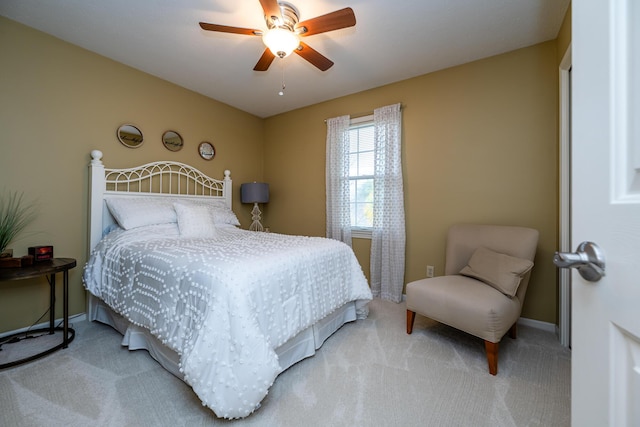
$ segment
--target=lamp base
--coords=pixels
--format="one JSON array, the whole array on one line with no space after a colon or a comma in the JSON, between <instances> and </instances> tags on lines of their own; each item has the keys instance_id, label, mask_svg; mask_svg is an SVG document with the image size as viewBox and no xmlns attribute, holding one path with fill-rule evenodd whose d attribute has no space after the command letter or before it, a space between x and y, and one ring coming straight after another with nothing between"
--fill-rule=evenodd
<instances>
[{"instance_id":1,"label":"lamp base","mask_svg":"<svg viewBox=\"0 0 640 427\"><path fill-rule=\"evenodd\" d=\"M258 203L256 202L251 212L253 221L249 228L250 231L263 231L264 229L260 221L261 219L261 212L259 208Z\"/></svg>"}]
</instances>

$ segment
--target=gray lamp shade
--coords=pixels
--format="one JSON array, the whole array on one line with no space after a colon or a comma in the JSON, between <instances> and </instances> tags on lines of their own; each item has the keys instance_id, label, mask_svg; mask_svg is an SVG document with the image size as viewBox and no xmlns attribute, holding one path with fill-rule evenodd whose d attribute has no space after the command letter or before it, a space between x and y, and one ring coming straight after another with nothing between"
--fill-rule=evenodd
<instances>
[{"instance_id":1,"label":"gray lamp shade","mask_svg":"<svg viewBox=\"0 0 640 427\"><path fill-rule=\"evenodd\" d=\"M269 183L262 183L254 182L252 183L247 183L241 184L241 199L242 203L269 203Z\"/></svg>"}]
</instances>

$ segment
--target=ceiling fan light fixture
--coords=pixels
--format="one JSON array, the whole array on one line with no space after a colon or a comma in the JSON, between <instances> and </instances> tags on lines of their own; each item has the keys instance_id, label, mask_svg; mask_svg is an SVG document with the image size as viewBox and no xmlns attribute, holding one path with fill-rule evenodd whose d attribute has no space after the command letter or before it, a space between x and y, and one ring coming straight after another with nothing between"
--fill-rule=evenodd
<instances>
[{"instance_id":1,"label":"ceiling fan light fixture","mask_svg":"<svg viewBox=\"0 0 640 427\"><path fill-rule=\"evenodd\" d=\"M263 42L266 46L260 58L254 67L254 71L267 71L269 67L276 57L283 58L294 52L321 71L325 71L335 64L331 60L301 41L303 37L324 33L354 26L357 22L352 8L348 7L313 18L300 21L298 10L291 4L285 1L275 0L259 0L263 10L265 23L269 31L200 22L200 26L203 30L254 36L262 36Z\"/></svg>"},{"instance_id":2,"label":"ceiling fan light fixture","mask_svg":"<svg viewBox=\"0 0 640 427\"><path fill-rule=\"evenodd\" d=\"M298 47L300 43L298 35L294 32L283 28L272 28L263 35L263 42L275 56L283 58L289 55Z\"/></svg>"}]
</instances>

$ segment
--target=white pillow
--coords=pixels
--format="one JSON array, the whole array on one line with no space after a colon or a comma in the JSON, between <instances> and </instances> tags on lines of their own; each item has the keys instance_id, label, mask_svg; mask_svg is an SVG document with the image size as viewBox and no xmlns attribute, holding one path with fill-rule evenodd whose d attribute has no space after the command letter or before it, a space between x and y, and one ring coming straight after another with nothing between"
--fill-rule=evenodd
<instances>
[{"instance_id":1,"label":"white pillow","mask_svg":"<svg viewBox=\"0 0 640 427\"><path fill-rule=\"evenodd\" d=\"M181 200L180 203L187 203L197 205L205 206L211 210L216 225L229 224L235 226L240 226L240 222L234 212L229 208L227 206L224 201L218 200L212 200L205 198L197 199Z\"/></svg>"},{"instance_id":2,"label":"white pillow","mask_svg":"<svg viewBox=\"0 0 640 427\"><path fill-rule=\"evenodd\" d=\"M214 219L215 224L228 224L234 226L239 226L241 225L236 215L232 210L225 206L226 207L212 207L211 209L213 213Z\"/></svg>"},{"instance_id":3,"label":"white pillow","mask_svg":"<svg viewBox=\"0 0 640 427\"><path fill-rule=\"evenodd\" d=\"M173 197L117 197L111 197L106 199L107 206L119 225L126 230L147 225L169 223L176 223L177 219L173 203L180 203L186 205L198 205L205 206L211 210L213 215L214 221L217 225L229 224L235 226L240 226L240 223L233 211L229 208L223 200L217 199L209 199L205 197L196 199L192 199Z\"/></svg>"},{"instance_id":4,"label":"white pillow","mask_svg":"<svg viewBox=\"0 0 640 427\"><path fill-rule=\"evenodd\" d=\"M143 197L111 197L106 199L106 203L109 210L117 222L123 229L127 230L147 225L169 223L176 223L176 214L171 200L165 198Z\"/></svg>"},{"instance_id":5,"label":"white pillow","mask_svg":"<svg viewBox=\"0 0 640 427\"><path fill-rule=\"evenodd\" d=\"M205 205L194 204L181 202L177 202L173 204L177 217L177 221L180 235L185 237L208 238L214 238L218 235L211 210Z\"/></svg>"}]
</instances>

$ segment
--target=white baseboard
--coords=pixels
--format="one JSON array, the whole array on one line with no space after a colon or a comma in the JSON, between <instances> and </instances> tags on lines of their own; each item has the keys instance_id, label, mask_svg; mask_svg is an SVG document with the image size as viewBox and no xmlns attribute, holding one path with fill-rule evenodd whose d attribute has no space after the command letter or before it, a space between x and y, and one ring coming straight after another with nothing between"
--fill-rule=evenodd
<instances>
[{"instance_id":1,"label":"white baseboard","mask_svg":"<svg viewBox=\"0 0 640 427\"><path fill-rule=\"evenodd\" d=\"M525 318L520 318L518 321L519 324L535 328L554 333L557 333L557 326L551 323ZM18 333L25 332L32 329L37 329L49 327L49 322L44 322L30 327L26 327L11 331L0 333L0 338ZM69 317L69 321L70 323L74 321L80 322L86 320L86 313L80 313ZM60 318L55 320L54 324L62 323L62 318ZM402 294L402 302L406 301L406 295Z\"/></svg>"},{"instance_id":2,"label":"white baseboard","mask_svg":"<svg viewBox=\"0 0 640 427\"><path fill-rule=\"evenodd\" d=\"M555 324L532 319L524 318L520 317L517 324L528 326L550 332L555 334L557 326Z\"/></svg>"},{"instance_id":3,"label":"white baseboard","mask_svg":"<svg viewBox=\"0 0 640 427\"><path fill-rule=\"evenodd\" d=\"M29 331L30 330L45 328L49 327L49 321L27 327L22 328L11 331L0 333L0 338L1 338L15 334ZM75 315L69 316L69 323L76 321L78 322L86 320L86 313L80 313ZM63 320L64 319L60 318L54 320L54 325L62 324Z\"/></svg>"}]
</instances>

